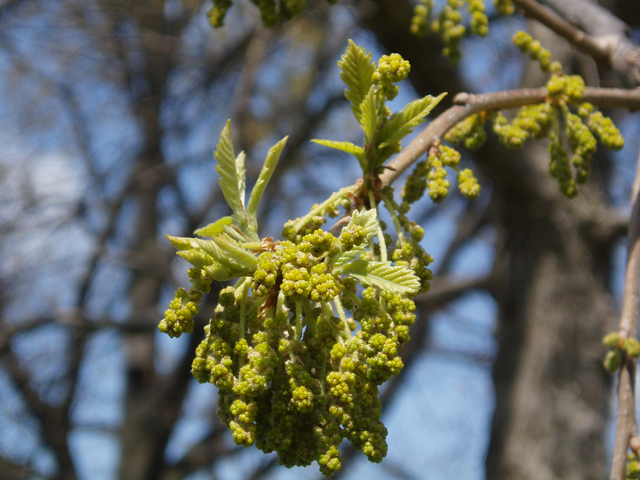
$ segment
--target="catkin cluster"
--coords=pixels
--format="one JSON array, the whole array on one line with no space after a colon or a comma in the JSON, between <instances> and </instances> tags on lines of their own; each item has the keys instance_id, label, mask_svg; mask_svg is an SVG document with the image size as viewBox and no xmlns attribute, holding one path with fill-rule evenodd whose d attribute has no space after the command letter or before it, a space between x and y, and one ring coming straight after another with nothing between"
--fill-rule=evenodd
<instances>
[{"instance_id":1,"label":"catkin cluster","mask_svg":"<svg viewBox=\"0 0 640 480\"><path fill-rule=\"evenodd\" d=\"M623 356L626 355L637 359L640 355L640 343L637 339L615 331L606 335L602 341L605 346L609 347L609 350L605 358L604 363L605 370L611 374L615 374L620 368L622 364Z\"/></svg>"},{"instance_id":2,"label":"catkin cluster","mask_svg":"<svg viewBox=\"0 0 640 480\"><path fill-rule=\"evenodd\" d=\"M485 142L484 122L489 118L492 122L493 130L506 148L521 148L527 139L549 139L548 150L550 154L549 170L553 177L557 179L562 193L569 198L578 195L578 186L588 180L591 168L591 160L597 146L596 135L607 148L618 150L624 146L624 141L619 131L610 118L606 117L589 103L580 103L585 90L584 80L579 75L563 75L559 62L552 61L550 53L523 31L516 33L513 38L514 43L524 52L540 63L542 70L552 73L546 85L548 96L544 103L522 106L510 122L501 112L482 112L473 115L460 122L445 135L446 140L456 144L463 143L468 148L478 148ZM441 173L442 179L438 179L442 194L446 193L447 183ZM577 114L572 112L570 107L577 109Z\"/></svg>"},{"instance_id":3,"label":"catkin cluster","mask_svg":"<svg viewBox=\"0 0 640 480\"><path fill-rule=\"evenodd\" d=\"M413 34L419 37L425 36L429 32L429 28L440 37L445 44L443 54L453 62L457 62L461 59L460 43L467 30L463 23L463 15L460 9L466 5L470 16L469 26L472 33L482 36L486 36L488 32L488 18L485 12L485 5L484 0L448 0L443 9L435 20L431 23L430 19L434 4L431 0L421 0L420 4L415 7L410 29Z\"/></svg>"},{"instance_id":4,"label":"catkin cluster","mask_svg":"<svg viewBox=\"0 0 640 480\"><path fill-rule=\"evenodd\" d=\"M170 303L169 308L165 311L164 316L159 325L159 330L173 338L178 338L184 333L192 333L194 326L194 322L193 317L198 314L199 309L198 305L202 301L203 295L210 293L210 287L212 282L212 278L208 277L202 269L198 268L192 268L187 272L192 285L188 292L183 288L179 288L176 292L174 298Z\"/></svg>"},{"instance_id":5,"label":"catkin cluster","mask_svg":"<svg viewBox=\"0 0 640 480\"><path fill-rule=\"evenodd\" d=\"M562 67L559 61L552 61L552 60L550 51L542 47L541 43L537 40L535 40L527 33L523 31L519 31L513 36L513 41L520 49L524 54L528 54L531 59L538 62L541 68L545 72L559 72Z\"/></svg>"},{"instance_id":6,"label":"catkin cluster","mask_svg":"<svg viewBox=\"0 0 640 480\"><path fill-rule=\"evenodd\" d=\"M344 437L374 462L379 462L387 454L386 429L380 420L381 408L377 387L402 370L403 364L398 354L400 345L409 340L409 328L415 321L415 302L401 294L369 285L358 298L355 279L333 275L326 260L359 246L367 238L363 227L354 226L343 231L339 238L321 230L304 235L298 244L290 241L276 242L273 249L261 253L253 277L221 291L215 313L205 330L206 337L197 349L192 368L194 377L200 382L211 382L219 388L219 417L232 430L234 441L239 445L255 445L265 452L275 451L284 466L304 466L317 461L323 474L329 475L337 471L342 463L339 448ZM344 305L353 311L353 319L345 316ZM356 320L361 326L355 336Z\"/></svg>"},{"instance_id":7,"label":"catkin cluster","mask_svg":"<svg viewBox=\"0 0 640 480\"><path fill-rule=\"evenodd\" d=\"M402 199L408 203L413 203L422 197L427 189L432 200L436 203L442 202L449 195L450 184L445 166L457 172L458 187L461 193L466 197L473 200L478 199L480 187L471 169L459 169L460 153L452 148L438 143L429 149L427 160L419 162L409 176L402 192Z\"/></svg>"},{"instance_id":8,"label":"catkin cluster","mask_svg":"<svg viewBox=\"0 0 640 480\"><path fill-rule=\"evenodd\" d=\"M398 95L399 87L394 83L398 83L406 79L410 71L410 63L402 58L399 54L394 53L390 55L383 55L378 62L378 67L373 75L373 83L378 86L381 93L389 100L393 100Z\"/></svg>"}]
</instances>

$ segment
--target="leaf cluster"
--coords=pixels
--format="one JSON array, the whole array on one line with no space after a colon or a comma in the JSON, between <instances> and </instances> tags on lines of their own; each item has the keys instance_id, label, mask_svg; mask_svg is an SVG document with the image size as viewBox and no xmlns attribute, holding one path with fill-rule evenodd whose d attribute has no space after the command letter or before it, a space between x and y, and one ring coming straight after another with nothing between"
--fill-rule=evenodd
<instances>
[{"instance_id":1,"label":"leaf cluster","mask_svg":"<svg viewBox=\"0 0 640 480\"><path fill-rule=\"evenodd\" d=\"M393 58L385 56L380 60L378 68L371 59L371 54L350 40L346 52L338 63L341 70L341 78L346 85L345 94L351 105L352 111L364 133L363 147L348 142L325 140L312 140L316 143L347 152L356 157L365 175L369 174L378 175L385 161L402 149L401 140L411 132L413 128L423 122L425 118L446 94L442 94L437 97L428 96L411 102L400 111L392 114L384 103L397 92L392 84L405 78L410 67L398 54Z\"/></svg>"}]
</instances>

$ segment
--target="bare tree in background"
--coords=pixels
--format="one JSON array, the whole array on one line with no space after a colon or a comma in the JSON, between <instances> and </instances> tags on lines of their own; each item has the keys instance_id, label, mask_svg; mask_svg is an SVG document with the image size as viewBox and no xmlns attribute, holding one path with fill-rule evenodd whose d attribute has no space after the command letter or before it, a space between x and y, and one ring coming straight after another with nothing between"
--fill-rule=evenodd
<instances>
[{"instance_id":1,"label":"bare tree in background","mask_svg":"<svg viewBox=\"0 0 640 480\"><path fill-rule=\"evenodd\" d=\"M210 154L222 124L229 116L235 124L238 145L258 161L274 138L291 136L263 203L261 235L278 236L282 222L358 178L357 166L309 147L310 138L360 135L346 119L344 99L334 66L348 38L359 36L377 44L382 52L398 52L412 63L411 83L420 96L448 91L449 103L457 93L539 86L543 78L531 67L516 79L520 58L508 40L520 19L493 18L487 45L484 76L473 78L441 57L442 46L434 36L419 41L408 32L414 3L399 0L353 1L333 8L319 1L297 18L270 31L260 27L254 7L246 1L234 6L224 30L212 30L206 22L206 5L196 0L157 0L33 1L9 0L0 4L1 142L8 146L0 162L0 248L2 252L0 347L1 368L0 445L0 479L85 477L75 438L80 432L102 432L121 448L113 457L120 479L178 479L197 473L213 478L211 466L244 450L231 445L215 414L214 394L204 406L194 407L189 370L207 315L215 304L216 292L209 297L194 332L169 347L155 336L162 307L175 287L184 283L164 233L183 235L226 213ZM606 476L605 430L609 410L610 380L602 368L602 338L619 317L612 296L613 252L626 232L628 219L617 207L631 183L612 183L612 160L605 152L595 161L597 173L578 199L564 199L548 170L546 149L533 143L522 151L507 151L490 136L488 143L471 157L482 174L483 195L476 205L453 197L446 208L460 212L456 230L439 264L432 291L417 299L421 316L404 351L405 369L383 392L384 404L412 391L398 388L412 373L414 360L431 348L428 332L431 316L472 291L487 291L497 302L497 355L479 361L493 361L495 405L486 462L486 479L599 479ZM630 87L635 80L613 60L590 57L533 20L529 26L560 60L595 85ZM637 38L640 22L629 2L609 0L596 17L577 17L566 6L581 6L586 0L544 2L589 35L626 38L626 27L616 15L630 23ZM450 274L457 257L488 230L495 232L494 263L486 274L461 279ZM167 451L181 421L193 417L195 407L207 427L171 457ZM247 478L264 478L279 466L266 456ZM430 201L415 206L415 218L428 222L435 214ZM388 464L388 477L411 478L405 466ZM124 392L105 394L100 383L125 384ZM637 161L637 139L628 138L627 152ZM248 163L248 175L255 179L261 165ZM346 453L342 475L349 475L348 462L357 457ZM340 186L327 181L332 178L349 178ZM620 121L638 121L619 112ZM459 439L461 453L470 439Z\"/></svg>"}]
</instances>

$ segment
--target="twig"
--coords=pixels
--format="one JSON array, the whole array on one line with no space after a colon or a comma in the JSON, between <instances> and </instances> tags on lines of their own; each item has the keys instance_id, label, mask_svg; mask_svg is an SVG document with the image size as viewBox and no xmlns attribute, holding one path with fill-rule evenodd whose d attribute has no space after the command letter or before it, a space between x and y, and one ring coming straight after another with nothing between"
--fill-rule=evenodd
<instances>
[{"instance_id":1,"label":"twig","mask_svg":"<svg viewBox=\"0 0 640 480\"><path fill-rule=\"evenodd\" d=\"M454 99L455 105L438 116L406 147L391 161L387 164L388 168L380 177L384 184L391 184L453 126L467 117L479 112L512 108L544 102L546 95L546 89L541 87L536 89L522 89L483 94L477 94L460 93ZM581 100L602 107L618 107L634 110L640 109L640 89L631 90L619 89L586 87Z\"/></svg>"},{"instance_id":2,"label":"twig","mask_svg":"<svg viewBox=\"0 0 640 480\"><path fill-rule=\"evenodd\" d=\"M640 158L639 156L636 176L632 192L632 212L629 226L627 256L627 265L622 310L619 326L619 333L629 338L637 338L638 310L640 278ZM626 479L625 470L630 438L638 433L638 426L636 421L634 396L636 359L626 354L619 376L618 397L618 415L616 425L616 432L610 477L610 480L622 480Z\"/></svg>"},{"instance_id":3,"label":"twig","mask_svg":"<svg viewBox=\"0 0 640 480\"><path fill-rule=\"evenodd\" d=\"M418 295L415 299L416 305L420 308L429 311L435 310L439 308L443 305L453 301L472 290L489 290L491 285L491 280L489 276L484 276L467 279L453 279L448 276L437 276L434 280L432 289L428 292Z\"/></svg>"},{"instance_id":4,"label":"twig","mask_svg":"<svg viewBox=\"0 0 640 480\"><path fill-rule=\"evenodd\" d=\"M591 56L597 63L604 64L608 64L611 51L611 46L605 43L599 41L595 38L587 34L570 23L550 9L533 0L513 0L513 3L522 9L526 17L534 19L541 23L566 40L579 50Z\"/></svg>"},{"instance_id":5,"label":"twig","mask_svg":"<svg viewBox=\"0 0 640 480\"><path fill-rule=\"evenodd\" d=\"M577 49L591 56L597 63L613 70L626 85L631 86L639 82L638 72L640 67L634 54L639 48L625 34L628 29L627 25L602 6L590 1L580 0L544 0L553 10L541 5L534 0L513 0L516 5L523 10L525 16L535 19L565 39ZM570 23L567 19L577 24L580 28Z\"/></svg>"}]
</instances>

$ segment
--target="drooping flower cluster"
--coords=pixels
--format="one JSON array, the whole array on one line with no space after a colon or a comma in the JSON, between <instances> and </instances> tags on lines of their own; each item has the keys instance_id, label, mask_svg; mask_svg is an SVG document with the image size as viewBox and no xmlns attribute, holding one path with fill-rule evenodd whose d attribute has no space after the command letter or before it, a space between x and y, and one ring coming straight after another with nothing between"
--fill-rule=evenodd
<instances>
[{"instance_id":1,"label":"drooping flower cluster","mask_svg":"<svg viewBox=\"0 0 640 480\"><path fill-rule=\"evenodd\" d=\"M611 374L615 374L620 368L622 364L623 356L627 355L634 358L638 358L640 355L640 343L637 338L629 337L626 334L615 331L606 335L602 341L605 346L609 347L609 350L605 358L604 363L605 370Z\"/></svg>"},{"instance_id":2,"label":"drooping flower cluster","mask_svg":"<svg viewBox=\"0 0 640 480\"><path fill-rule=\"evenodd\" d=\"M215 313L205 330L206 337L197 349L191 372L198 381L214 383L220 389L219 416L230 429L237 445L255 445L265 452L275 451L285 466L304 465L317 461L323 474L329 475L341 468L339 447L344 437L375 463L386 455L386 429L380 420L381 408L377 388L404 367L399 355L400 345L409 340L409 328L415 321L415 304L405 293L420 288L418 279L405 267L409 262L397 261L398 267L380 265L362 260L343 263L365 250L378 227L374 210L360 214L354 211L354 219L337 238L321 229L304 235L298 243L290 241L274 242L273 247L258 256L258 265L252 277L242 278L235 288L229 287L221 291ZM390 282L373 279L385 277L384 268L393 270L397 288L383 288ZM355 277L369 285L358 298ZM353 312L353 318L346 317L345 306ZM397 280L397 275L405 275L406 282ZM361 327L354 335L357 320Z\"/></svg>"},{"instance_id":3,"label":"drooping flower cluster","mask_svg":"<svg viewBox=\"0 0 640 480\"><path fill-rule=\"evenodd\" d=\"M286 142L286 137L270 149L259 176L247 201L244 152L236 155L232 146L229 121L223 130L214 154L221 190L233 214L195 231L201 238L167 236L182 258L194 265L189 273L193 286L189 292L180 288L158 327L173 337L192 330L198 303L213 281L237 280L234 286L220 290L219 301L192 364L192 373L199 382L215 384L219 390L219 415L239 446L255 445L265 452L277 452L279 461L286 466L317 464L326 476L335 473L341 466L340 445L345 438L374 462L380 462L387 452L386 429L382 423L378 387L403 368L399 347L409 340L409 327L415 322L415 294L429 290L431 258L420 245L425 230L406 216L411 204L406 200L398 206L390 186L384 187L379 177L384 161L400 148L402 138L418 125L443 96L420 98L394 114L384 103L397 94L396 83L406 78L411 65L396 54L382 57L377 67L366 50L351 42L339 64L347 88L345 94L365 134L364 146L325 140L315 142L355 154L363 170L363 182L336 192L305 216L285 223L282 242L257 235L257 207ZM439 163L457 170L460 154L444 146L437 153ZM384 205L392 217L397 236L394 243L378 213L379 205ZM341 206L346 212L335 234L320 229L328 217L337 217Z\"/></svg>"},{"instance_id":4,"label":"drooping flower cluster","mask_svg":"<svg viewBox=\"0 0 640 480\"><path fill-rule=\"evenodd\" d=\"M550 158L549 169L553 177L557 179L562 193L569 198L578 195L578 185L585 183L589 179L591 159L597 148L596 134L604 145L611 149L621 149L624 145L624 141L619 131L610 119L594 109L593 105L586 103L580 103L585 90L584 80L579 75L562 75L560 62L552 61L550 52L542 47L539 42L524 32L517 32L513 38L514 42L533 59L539 62L543 70L552 73L546 85L548 96L544 103L522 106L510 122L501 112L482 112L471 116L460 122L446 134L445 139L453 143L463 143L469 148L479 148L486 138L483 125L485 120L491 119L494 131L503 145L509 148L521 148L528 138L539 139L548 138ZM437 178L440 193L444 194L447 187L443 175L441 179ZM577 114L571 112L570 106L577 109Z\"/></svg>"},{"instance_id":5,"label":"drooping flower cluster","mask_svg":"<svg viewBox=\"0 0 640 480\"><path fill-rule=\"evenodd\" d=\"M430 18L434 5L431 0L422 0L420 4L415 7L410 29L413 34L419 37L425 36L431 30L440 36L445 45L442 54L455 63L459 61L461 57L460 43L467 30L463 23L463 15L460 9L466 4L470 17L470 28L471 32L480 36L486 36L488 32L488 18L485 12L485 5L484 0L448 0L446 4L436 19L430 23Z\"/></svg>"},{"instance_id":6,"label":"drooping flower cluster","mask_svg":"<svg viewBox=\"0 0 640 480\"><path fill-rule=\"evenodd\" d=\"M452 148L438 143L429 149L427 160L418 162L414 170L408 178L402 193L403 200L410 204L421 198L427 189L432 200L436 203L442 202L449 195L450 184L445 166L457 172L458 187L461 193L466 197L473 200L478 199L480 187L471 169L459 169L458 165L461 157L459 152Z\"/></svg>"}]
</instances>

